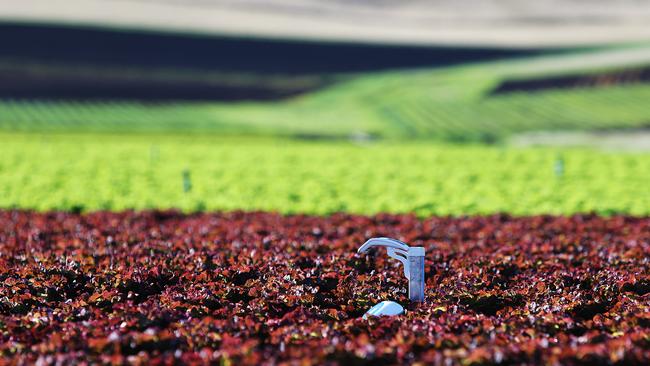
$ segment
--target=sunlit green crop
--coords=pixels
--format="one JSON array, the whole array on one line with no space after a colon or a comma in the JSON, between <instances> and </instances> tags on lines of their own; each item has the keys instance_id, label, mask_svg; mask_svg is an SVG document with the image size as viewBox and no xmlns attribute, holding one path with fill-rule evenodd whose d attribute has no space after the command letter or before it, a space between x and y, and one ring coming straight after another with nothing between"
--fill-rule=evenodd
<instances>
[{"instance_id":1,"label":"sunlit green crop","mask_svg":"<svg viewBox=\"0 0 650 366\"><path fill-rule=\"evenodd\" d=\"M77 210L165 208L175 207L187 210L270 210L285 213L305 213L324 214L340 211L359 213L394 212L413 212L419 215L454 215L508 212L519 215L543 213L566 214L581 212L650 214L650 153L615 153L570 149L520 149L464 145L431 145L423 143L388 143L356 144L327 142L303 143L284 140L250 139L229 140L209 137L70 135L2 134L0 138L0 207Z\"/></svg>"},{"instance_id":2,"label":"sunlit green crop","mask_svg":"<svg viewBox=\"0 0 650 366\"><path fill-rule=\"evenodd\" d=\"M591 66L604 56L619 55L605 52L597 54L593 60L589 54L564 55L456 66L436 69L404 70L360 75L313 93L284 101L227 103L211 102L196 103L184 102L157 104L117 101L95 102L20 100L0 100L0 130L30 132L192 133L206 133L218 135L293 136L319 138L373 137L392 140L423 139L451 142L491 142L503 140L515 134L533 131L582 131L647 128L650 117L650 84L639 81L618 84L602 83L588 87L552 88L531 92L493 93L500 83L521 78L543 78L565 73L580 75L597 75L618 70L624 66L611 65L602 69ZM625 67L648 67L647 63Z\"/></svg>"}]
</instances>

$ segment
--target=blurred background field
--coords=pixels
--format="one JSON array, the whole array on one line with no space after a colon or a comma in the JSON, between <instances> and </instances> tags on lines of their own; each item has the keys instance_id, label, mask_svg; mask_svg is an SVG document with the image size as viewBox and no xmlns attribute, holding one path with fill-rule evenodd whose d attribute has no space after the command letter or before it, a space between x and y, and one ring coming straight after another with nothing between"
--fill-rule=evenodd
<instances>
[{"instance_id":1,"label":"blurred background field","mask_svg":"<svg viewBox=\"0 0 650 366\"><path fill-rule=\"evenodd\" d=\"M285 213L380 212L413 212L420 216L507 213L520 215L586 212L650 214L650 33L646 30L650 14L648 3L631 1L582 3L573 1L514 6L512 2L464 2L481 10L472 15L450 2L356 3L275 0L268 3L213 1L187 3L155 1L71 1L75 11L62 12L39 1L27 1L0 9L0 30L6 42L0 56L0 206L46 210L112 210L173 207L188 210L271 210ZM295 18L295 24L284 23L285 16ZM341 29L356 29L345 37Z\"/></svg>"},{"instance_id":2,"label":"blurred background field","mask_svg":"<svg viewBox=\"0 0 650 366\"><path fill-rule=\"evenodd\" d=\"M389 71L351 76L339 76L342 80L330 86L292 98L272 102L172 101L149 103L126 100L74 101L13 99L0 102L0 128L12 131L208 133L238 135L267 135L302 138L341 139L357 138L378 139L431 139L453 142L500 142L514 134L533 131L599 131L615 129L642 129L648 127L650 92L650 66L644 63L650 57L650 47L630 47L485 63L466 66L451 66L432 69Z\"/></svg>"}]
</instances>

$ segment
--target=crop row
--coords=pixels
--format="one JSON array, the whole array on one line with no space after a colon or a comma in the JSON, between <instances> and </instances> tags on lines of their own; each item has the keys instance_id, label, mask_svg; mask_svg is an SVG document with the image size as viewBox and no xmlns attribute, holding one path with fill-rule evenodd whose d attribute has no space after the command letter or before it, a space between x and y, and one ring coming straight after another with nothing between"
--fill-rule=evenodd
<instances>
[{"instance_id":1,"label":"crop row","mask_svg":"<svg viewBox=\"0 0 650 366\"><path fill-rule=\"evenodd\" d=\"M452 67L440 70L400 71L365 75L299 98L270 103L165 103L157 104L122 101L91 102L22 100L0 100L0 130L8 131L109 132L197 132L217 134L228 134L330 137L370 136L396 139L417 138L459 142L495 142L520 132L559 130L598 130L646 128L650 118L650 85L641 81L618 85L600 85L499 94L492 93L501 83L519 76L514 70L525 69L536 62L534 58L516 63L491 63L465 67ZM588 75L599 75L599 71L582 70Z\"/></svg>"},{"instance_id":2,"label":"crop row","mask_svg":"<svg viewBox=\"0 0 650 366\"><path fill-rule=\"evenodd\" d=\"M0 357L10 364L135 363L139 364L210 363L240 365L279 364L392 364L477 365L481 364L646 365L650 362L650 266L646 256L650 249L650 220L621 217L605 219L593 216L512 218L504 215L460 219L381 215L373 217L338 215L328 218L257 213L201 214L186 216L173 212L66 214L0 210ZM420 305L408 303L402 269L381 250L358 256L355 249L371 236L391 236L426 248L426 300ZM360 318L373 304L389 299L402 303L407 314L390 318L364 320Z\"/></svg>"},{"instance_id":3,"label":"crop row","mask_svg":"<svg viewBox=\"0 0 650 366\"><path fill-rule=\"evenodd\" d=\"M523 92L487 97L471 102L466 101L452 102L440 100L424 95L418 97L396 98L382 105L383 116L394 125L399 126L407 136L416 137L428 136L450 141L474 141L493 142L517 133L532 131L553 131L626 129L645 128L650 117L650 107L647 102L650 98L650 87L644 85L552 91L535 93Z\"/></svg>"},{"instance_id":4,"label":"crop row","mask_svg":"<svg viewBox=\"0 0 650 366\"><path fill-rule=\"evenodd\" d=\"M565 214L594 211L602 214L625 213L647 216L650 212L648 153L612 153L589 150L537 148L523 149L459 145L366 143L360 144L325 142L305 143L283 140L236 139L230 140L207 137L177 137L158 135L123 136L6 134L0 136L0 207L34 208L40 210L111 210L155 208L177 208L190 211L215 210L261 210L295 213L327 214L335 212L367 213L388 212L400 213L413 212L421 216L479 214L506 212L518 215L544 213Z\"/></svg>"}]
</instances>

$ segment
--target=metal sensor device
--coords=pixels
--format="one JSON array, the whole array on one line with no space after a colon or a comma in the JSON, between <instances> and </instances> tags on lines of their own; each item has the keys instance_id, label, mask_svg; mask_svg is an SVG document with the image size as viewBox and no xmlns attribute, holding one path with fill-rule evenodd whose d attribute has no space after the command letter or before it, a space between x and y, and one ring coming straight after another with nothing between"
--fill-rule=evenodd
<instances>
[{"instance_id":1,"label":"metal sensor device","mask_svg":"<svg viewBox=\"0 0 650 366\"><path fill-rule=\"evenodd\" d=\"M424 265L425 251L424 247L410 247L406 244L398 240L383 237L369 239L358 249L358 253L364 253L373 247L386 247L389 256L400 261L404 267L404 274L409 282L409 300L416 302L424 302L424 296L425 281L424 274Z\"/></svg>"}]
</instances>

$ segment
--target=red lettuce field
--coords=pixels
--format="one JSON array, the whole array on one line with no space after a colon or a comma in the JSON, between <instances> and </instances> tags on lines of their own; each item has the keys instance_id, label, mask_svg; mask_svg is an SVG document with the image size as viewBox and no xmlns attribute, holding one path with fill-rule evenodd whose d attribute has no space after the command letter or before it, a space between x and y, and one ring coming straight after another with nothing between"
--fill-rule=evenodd
<instances>
[{"instance_id":1,"label":"red lettuce field","mask_svg":"<svg viewBox=\"0 0 650 366\"><path fill-rule=\"evenodd\" d=\"M335 215L327 218L254 213L200 214L188 216L173 212L65 214L0 210L0 364L92 362L158 364L210 362L225 365L288 364L389 364L402 363L483 365L490 364L546 364L551 365L650 364L650 218L580 216L512 218L507 216L418 219L412 216L381 215L373 217ZM420 305L408 304L403 270L381 250L359 256L355 249L373 236L389 236L426 248L427 301ZM392 299L408 308L404 316L361 320L363 313L378 301Z\"/></svg>"}]
</instances>

